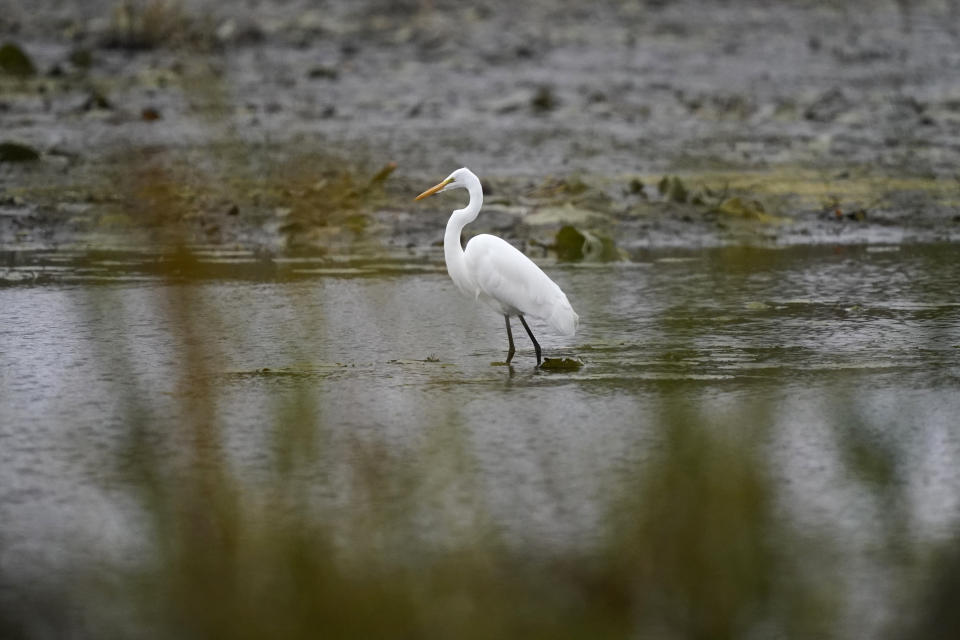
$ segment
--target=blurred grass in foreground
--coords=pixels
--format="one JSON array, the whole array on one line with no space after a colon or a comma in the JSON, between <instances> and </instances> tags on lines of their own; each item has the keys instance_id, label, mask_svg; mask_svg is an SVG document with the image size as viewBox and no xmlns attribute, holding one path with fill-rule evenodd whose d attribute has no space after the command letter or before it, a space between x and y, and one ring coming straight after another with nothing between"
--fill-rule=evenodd
<instances>
[{"instance_id":1,"label":"blurred grass in foreground","mask_svg":"<svg viewBox=\"0 0 960 640\"><path fill-rule=\"evenodd\" d=\"M132 566L108 567L66 595L84 615L92 637L302 638L329 637L490 638L661 638L828 637L842 603L826 569L777 513L775 492L756 444L770 420L769 410L759 405L729 419L713 419L690 407L669 385L663 389L663 422L657 426L662 447L648 463L626 471L610 491L605 522L597 542L577 549L524 548L499 533L470 479L456 414L448 423L427 426L438 435L416 450L396 454L377 442L353 441L346 457L333 462L324 454L331 435L311 385L300 385L274 409L269 450L271 465L267 480L252 486L225 454L226 424L218 409L216 349L197 338L198 287L173 286L157 297L155 312L176 326L178 370L183 372L177 394L182 420L178 433L159 435L134 397L126 400L131 439L123 459L138 461L135 467L117 471L144 511L149 552ZM169 265L171 279L181 283L196 263L185 248ZM317 498L318 494L346 494L332 505ZM314 328L324 320L300 315L299 322ZM175 447L156 447L157 438L175 440ZM176 451L172 458L155 454L157 450ZM115 359L116 375L129 375Z\"/></svg>"}]
</instances>

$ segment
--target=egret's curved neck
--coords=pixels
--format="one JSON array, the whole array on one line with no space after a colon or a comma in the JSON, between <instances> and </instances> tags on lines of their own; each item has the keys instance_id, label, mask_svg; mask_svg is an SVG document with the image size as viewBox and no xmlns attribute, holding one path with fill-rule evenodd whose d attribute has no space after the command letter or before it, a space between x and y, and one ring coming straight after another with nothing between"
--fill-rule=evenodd
<instances>
[{"instance_id":1,"label":"egret's curved neck","mask_svg":"<svg viewBox=\"0 0 960 640\"><path fill-rule=\"evenodd\" d=\"M483 197L481 185L478 178L471 173L466 180L466 185L469 195L469 203L465 208L454 211L447 224L444 239L444 251L448 272L457 286L467 294L473 289L472 282L467 271L464 257L464 253L460 240L462 228L477 218L482 204Z\"/></svg>"}]
</instances>

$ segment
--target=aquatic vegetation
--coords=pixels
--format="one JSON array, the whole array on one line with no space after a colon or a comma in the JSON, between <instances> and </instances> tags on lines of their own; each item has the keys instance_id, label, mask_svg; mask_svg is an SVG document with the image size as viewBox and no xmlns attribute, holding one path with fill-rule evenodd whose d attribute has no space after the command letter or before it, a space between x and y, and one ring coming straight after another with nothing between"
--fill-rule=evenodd
<instances>
[{"instance_id":1,"label":"aquatic vegetation","mask_svg":"<svg viewBox=\"0 0 960 640\"><path fill-rule=\"evenodd\" d=\"M146 153L123 151L112 156L110 169L86 185L40 186L19 189L27 203L52 203L55 207L74 202L81 212L70 221L81 229L125 233L142 239L144 231L149 231L153 242L164 242L170 248L187 239L193 242L221 242L228 238L247 237L253 245L275 243L278 237L290 248L323 248L340 237L362 235L367 228L369 214L388 202L385 189L396 166L390 162L376 171L321 154L307 154L282 157L263 169L258 161L252 161L246 148L229 145L192 157L174 152ZM161 115L145 111L143 119L156 120ZM31 159L19 153L12 147L11 158Z\"/></svg>"},{"instance_id":2,"label":"aquatic vegetation","mask_svg":"<svg viewBox=\"0 0 960 640\"><path fill-rule=\"evenodd\" d=\"M556 234L553 248L559 259L573 261L582 259L584 254L583 249L586 240L586 236L571 225L565 225L558 230Z\"/></svg>"},{"instance_id":3,"label":"aquatic vegetation","mask_svg":"<svg viewBox=\"0 0 960 640\"><path fill-rule=\"evenodd\" d=\"M345 229L361 235L365 231L368 221L368 214L385 203L384 184L396 168L396 163L387 163L370 177L361 170L331 159L323 159L304 171L299 160L291 164L290 174L276 176L270 181L259 181L256 186L262 204L274 204L277 210L282 210L284 221L279 230L287 237L289 247L325 247L329 238Z\"/></svg>"},{"instance_id":4,"label":"aquatic vegetation","mask_svg":"<svg viewBox=\"0 0 960 640\"><path fill-rule=\"evenodd\" d=\"M554 203L560 202L564 202L574 197L581 196L591 190L591 186L584 181L581 176L575 175L564 177L555 177L546 179L531 191L529 195L534 198Z\"/></svg>"}]
</instances>

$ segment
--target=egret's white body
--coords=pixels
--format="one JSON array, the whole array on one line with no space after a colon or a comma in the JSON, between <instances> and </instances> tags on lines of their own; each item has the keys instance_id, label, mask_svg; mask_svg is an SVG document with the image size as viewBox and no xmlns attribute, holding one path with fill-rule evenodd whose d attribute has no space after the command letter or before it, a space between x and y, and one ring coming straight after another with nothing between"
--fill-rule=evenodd
<instances>
[{"instance_id":1,"label":"egret's white body","mask_svg":"<svg viewBox=\"0 0 960 640\"><path fill-rule=\"evenodd\" d=\"M505 317L509 343L507 363L513 357L514 349L509 317L518 316L534 344L539 365L540 361L540 348L524 318L528 316L543 320L557 332L563 335L573 335L580 321L562 290L529 258L501 238L487 234L479 234L471 239L464 250L460 244L461 230L478 216L483 198L480 181L468 168L461 168L451 174L447 179L420 195L417 199L454 188L465 188L470 196L468 206L453 212L447 224L444 239L444 254L449 275L460 291L472 298L486 304Z\"/></svg>"}]
</instances>

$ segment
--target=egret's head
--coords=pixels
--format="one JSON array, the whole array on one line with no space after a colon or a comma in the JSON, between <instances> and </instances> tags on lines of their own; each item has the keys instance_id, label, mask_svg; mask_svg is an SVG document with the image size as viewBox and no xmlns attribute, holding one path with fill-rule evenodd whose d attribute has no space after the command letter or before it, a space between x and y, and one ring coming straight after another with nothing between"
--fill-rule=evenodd
<instances>
[{"instance_id":1,"label":"egret's head","mask_svg":"<svg viewBox=\"0 0 960 640\"><path fill-rule=\"evenodd\" d=\"M468 168L460 168L449 175L446 179L417 196L414 200L419 200L440 192L460 188L467 188L467 176L473 175Z\"/></svg>"}]
</instances>

